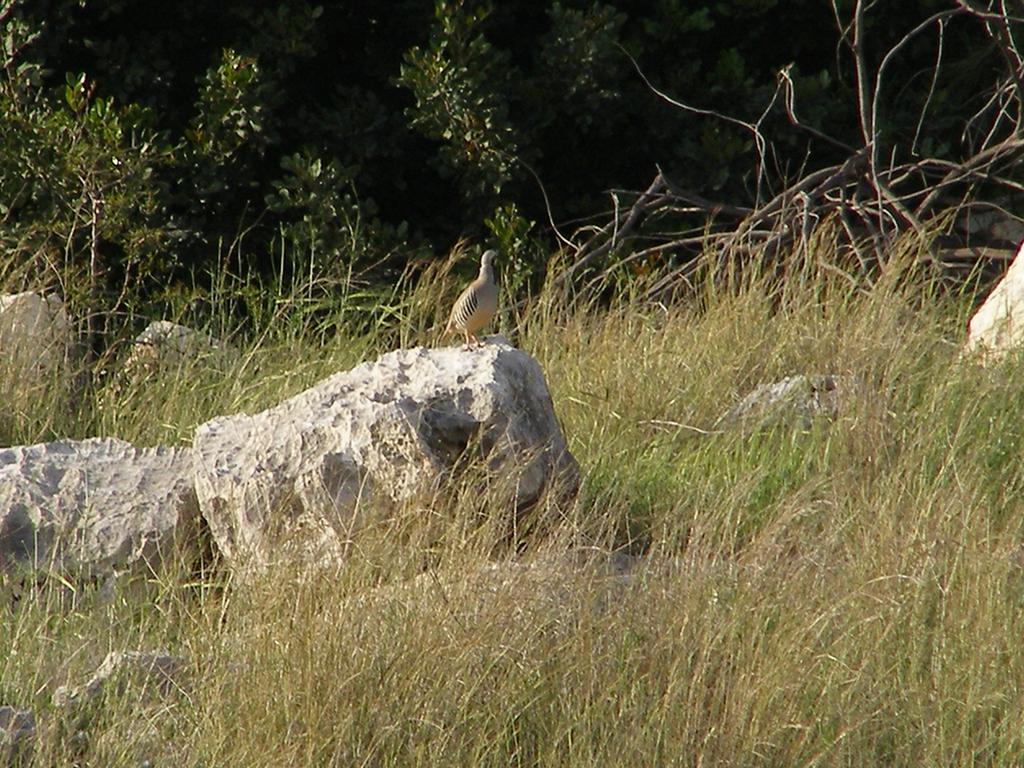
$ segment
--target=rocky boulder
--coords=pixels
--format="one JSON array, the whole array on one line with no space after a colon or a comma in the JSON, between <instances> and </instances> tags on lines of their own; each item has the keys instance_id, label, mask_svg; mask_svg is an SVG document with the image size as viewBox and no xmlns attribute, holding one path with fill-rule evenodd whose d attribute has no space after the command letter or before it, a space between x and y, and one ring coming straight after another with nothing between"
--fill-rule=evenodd
<instances>
[{"instance_id":1,"label":"rocky boulder","mask_svg":"<svg viewBox=\"0 0 1024 768\"><path fill-rule=\"evenodd\" d=\"M1024 245L1022 243L1009 269L970 320L965 348L966 353L978 353L990 359L996 358L1019 345L1024 337Z\"/></svg>"},{"instance_id":2,"label":"rocky boulder","mask_svg":"<svg viewBox=\"0 0 1024 768\"><path fill-rule=\"evenodd\" d=\"M192 486L190 452L186 449L140 449L116 439L89 439L0 449L0 571L22 567L77 576L102 574L143 563L153 567L178 542L194 534L199 512Z\"/></svg>"},{"instance_id":3,"label":"rocky boulder","mask_svg":"<svg viewBox=\"0 0 1024 768\"><path fill-rule=\"evenodd\" d=\"M272 561L284 542L298 540L307 561L325 564L340 562L354 533L382 510L435 489L471 456L481 460L506 494L501 502L518 515L533 505L547 492L572 493L578 484L578 466L566 447L539 364L500 339L475 350L418 348L399 350L336 375L262 413L215 419L197 428L194 445L197 499L214 538L224 556L258 566Z\"/></svg>"}]
</instances>

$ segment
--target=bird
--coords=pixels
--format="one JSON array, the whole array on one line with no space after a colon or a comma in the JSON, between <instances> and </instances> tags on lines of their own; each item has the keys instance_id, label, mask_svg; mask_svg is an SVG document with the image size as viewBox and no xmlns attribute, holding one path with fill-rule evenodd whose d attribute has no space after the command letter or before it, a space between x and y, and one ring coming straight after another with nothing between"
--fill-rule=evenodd
<instances>
[{"instance_id":1,"label":"bird","mask_svg":"<svg viewBox=\"0 0 1024 768\"><path fill-rule=\"evenodd\" d=\"M476 279L465 288L453 305L445 332L445 336L456 330L464 334L466 339L466 350L481 343L475 334L490 322L497 310L498 291L495 281L493 264L498 255L496 251L492 249L484 252L481 258L480 270Z\"/></svg>"}]
</instances>

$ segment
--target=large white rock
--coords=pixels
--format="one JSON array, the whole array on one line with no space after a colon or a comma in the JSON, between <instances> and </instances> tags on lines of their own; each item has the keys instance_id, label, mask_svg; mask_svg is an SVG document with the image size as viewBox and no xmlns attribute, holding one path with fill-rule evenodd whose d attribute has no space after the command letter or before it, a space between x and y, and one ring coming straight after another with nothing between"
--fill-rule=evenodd
<instances>
[{"instance_id":1,"label":"large white rock","mask_svg":"<svg viewBox=\"0 0 1024 768\"><path fill-rule=\"evenodd\" d=\"M80 576L100 574L142 563L155 567L176 543L192 536L198 523L198 511L191 476L191 453L186 449L140 449L117 439L92 439L81 441L65 441L0 449L0 571L23 567Z\"/></svg>"},{"instance_id":2,"label":"large white rock","mask_svg":"<svg viewBox=\"0 0 1024 768\"><path fill-rule=\"evenodd\" d=\"M0 373L13 380L17 378L21 384L34 384L46 379L66 361L72 340L70 324L62 300L55 295L42 296L33 292L0 295Z\"/></svg>"},{"instance_id":3,"label":"large white rock","mask_svg":"<svg viewBox=\"0 0 1024 768\"><path fill-rule=\"evenodd\" d=\"M981 353L991 359L1019 346L1024 337L1024 245L1022 242L1008 271L970 320L966 345L967 353Z\"/></svg>"},{"instance_id":4,"label":"large white rock","mask_svg":"<svg viewBox=\"0 0 1024 768\"><path fill-rule=\"evenodd\" d=\"M297 540L308 563L339 563L354 533L377 511L437 488L469 447L470 455L484 457L498 487L508 492L499 502L516 514L530 507L549 489L562 493L574 491L578 483L578 466L566 447L539 364L500 339L471 352L456 348L399 350L322 381L314 387L262 413L218 418L199 427L194 438L196 490L203 515L223 555L257 566L273 561L283 542Z\"/></svg>"}]
</instances>

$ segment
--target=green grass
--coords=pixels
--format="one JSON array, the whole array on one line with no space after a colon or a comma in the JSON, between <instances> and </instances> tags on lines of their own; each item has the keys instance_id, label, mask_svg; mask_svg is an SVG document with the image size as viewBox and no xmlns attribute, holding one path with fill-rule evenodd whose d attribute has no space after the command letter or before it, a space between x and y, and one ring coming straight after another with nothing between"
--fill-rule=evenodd
<instances>
[{"instance_id":1,"label":"green grass","mask_svg":"<svg viewBox=\"0 0 1024 768\"><path fill-rule=\"evenodd\" d=\"M33 708L41 728L34 764L234 766L572 766L623 765L739 766L1016 765L1024 764L1024 501L1024 404L1017 357L986 368L958 358L966 317L965 305L896 268L873 286L852 289L844 279L810 269L780 291L761 278L712 287L674 306L565 309L559 296L546 293L503 325L544 367L564 431L584 474L581 494L558 528L529 543L515 564L496 545L500 526L475 528L458 492L438 510L409 509L383 528L367 532L346 567L332 578L304 579L282 568L250 584L233 583L224 568L198 574L177 570L118 585L112 600L100 600L98 586L44 583L5 607L0 629L0 702ZM219 414L268 406L329 374L399 344L432 341L440 319L430 296L454 294L454 280L401 295L379 329L337 323L331 333L283 310L238 343L230 364L168 371L142 389L101 390L67 416L44 418L30 402L3 426L10 438L28 442L92 428L142 443L187 443L194 425ZM855 376L859 386L834 422L809 428L715 429L716 418L754 387L798 372ZM61 714L50 703L57 684L82 681L109 649L166 649L189 658L193 687L163 699L141 698L137 687L114 691L87 713ZM620 549L643 557L632 578L623 581L570 565L562 553L570 544L597 553Z\"/></svg>"}]
</instances>

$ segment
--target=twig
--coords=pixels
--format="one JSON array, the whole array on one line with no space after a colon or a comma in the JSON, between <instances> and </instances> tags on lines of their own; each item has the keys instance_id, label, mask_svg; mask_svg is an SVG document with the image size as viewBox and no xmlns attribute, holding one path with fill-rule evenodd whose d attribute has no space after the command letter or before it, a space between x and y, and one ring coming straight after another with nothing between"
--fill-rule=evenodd
<instances>
[{"instance_id":1,"label":"twig","mask_svg":"<svg viewBox=\"0 0 1024 768\"><path fill-rule=\"evenodd\" d=\"M639 196L620 225L618 216L609 224L602 228L591 240L607 235L611 231L621 237L631 232L645 211L650 200L664 189L664 180L659 172L646 191ZM614 240L609 238L602 244L585 253L563 273L558 277L560 283L571 279L575 273L610 252L614 244Z\"/></svg>"}]
</instances>

